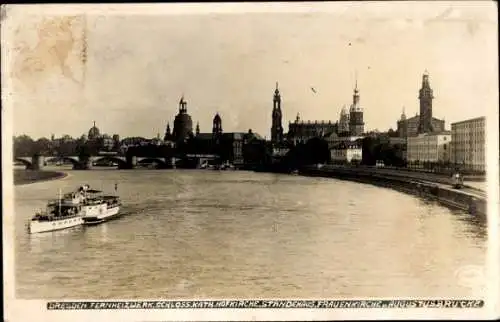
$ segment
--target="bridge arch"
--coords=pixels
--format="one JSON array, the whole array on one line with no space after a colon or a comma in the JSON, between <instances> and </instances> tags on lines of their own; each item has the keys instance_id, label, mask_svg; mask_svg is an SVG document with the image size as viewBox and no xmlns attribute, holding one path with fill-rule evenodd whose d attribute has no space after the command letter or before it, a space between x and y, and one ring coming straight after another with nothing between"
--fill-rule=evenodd
<instances>
[{"instance_id":1,"label":"bridge arch","mask_svg":"<svg viewBox=\"0 0 500 322\"><path fill-rule=\"evenodd\" d=\"M154 157L146 157L142 158L138 158L137 164L150 163L154 163L152 162L158 163L161 165L166 165L166 164L165 160L160 158Z\"/></svg>"},{"instance_id":2,"label":"bridge arch","mask_svg":"<svg viewBox=\"0 0 500 322\"><path fill-rule=\"evenodd\" d=\"M114 162L118 164L120 166L126 166L127 164L127 162L118 157L114 156L101 156L103 157L98 157L92 160L93 162L108 161Z\"/></svg>"},{"instance_id":3,"label":"bridge arch","mask_svg":"<svg viewBox=\"0 0 500 322\"><path fill-rule=\"evenodd\" d=\"M19 158L18 156L18 158L14 158L15 163L16 162L19 162L26 166L28 166L28 167L32 165L32 162L27 160L23 158Z\"/></svg>"},{"instance_id":4,"label":"bridge arch","mask_svg":"<svg viewBox=\"0 0 500 322\"><path fill-rule=\"evenodd\" d=\"M79 164L79 160L76 158L61 156L57 156L53 157L47 157L45 158L45 162L52 161L68 161L72 163L74 165Z\"/></svg>"}]
</instances>

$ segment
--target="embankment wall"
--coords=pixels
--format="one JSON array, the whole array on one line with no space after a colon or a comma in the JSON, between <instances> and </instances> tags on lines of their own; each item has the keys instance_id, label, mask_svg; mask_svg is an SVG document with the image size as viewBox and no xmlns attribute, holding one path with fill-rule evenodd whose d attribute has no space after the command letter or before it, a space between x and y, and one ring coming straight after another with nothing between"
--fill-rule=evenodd
<instances>
[{"instance_id":1,"label":"embankment wall","mask_svg":"<svg viewBox=\"0 0 500 322\"><path fill-rule=\"evenodd\" d=\"M319 168L311 166L299 169L299 174L308 176L327 177L376 185L401 191L437 201L443 205L452 208L457 208L468 212L473 215L486 216L487 206L487 202L486 198L477 194L468 193L459 189L453 189L450 184L448 188L444 182L431 183L429 179L409 177L399 173L390 173L386 171L376 171L379 169L353 168L337 168L327 167Z\"/></svg>"}]
</instances>

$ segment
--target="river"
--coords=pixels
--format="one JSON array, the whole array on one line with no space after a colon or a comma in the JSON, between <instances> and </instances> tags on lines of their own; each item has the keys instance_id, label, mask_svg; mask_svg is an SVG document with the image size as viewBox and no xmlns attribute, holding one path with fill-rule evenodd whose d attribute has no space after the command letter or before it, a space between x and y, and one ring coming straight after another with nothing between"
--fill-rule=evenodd
<instances>
[{"instance_id":1,"label":"river","mask_svg":"<svg viewBox=\"0 0 500 322\"><path fill-rule=\"evenodd\" d=\"M395 191L369 185L332 179L237 171L169 170L106 170L68 171L69 176L63 179L15 187L15 245L16 297L22 299L88 298L97 299L126 298L275 298L448 297L474 297L484 285L478 280L464 282L459 275L463 268L484 266L486 249L486 226L459 211L452 211L437 204ZM28 235L25 225L36 209L43 207L47 199L56 198L59 188L65 192L85 183L113 194L115 181L123 203L123 217L100 225L35 235Z\"/></svg>"}]
</instances>

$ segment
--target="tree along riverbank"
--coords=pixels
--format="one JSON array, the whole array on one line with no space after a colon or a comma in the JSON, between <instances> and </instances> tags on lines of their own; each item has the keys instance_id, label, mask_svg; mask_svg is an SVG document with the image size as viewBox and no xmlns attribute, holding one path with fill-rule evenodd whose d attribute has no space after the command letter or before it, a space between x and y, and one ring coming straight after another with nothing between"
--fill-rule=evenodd
<instances>
[{"instance_id":1,"label":"tree along riverbank","mask_svg":"<svg viewBox=\"0 0 500 322\"><path fill-rule=\"evenodd\" d=\"M63 172L53 171L26 170L22 169L14 169L14 185L21 185L44 181L59 179L67 176L67 174Z\"/></svg>"}]
</instances>

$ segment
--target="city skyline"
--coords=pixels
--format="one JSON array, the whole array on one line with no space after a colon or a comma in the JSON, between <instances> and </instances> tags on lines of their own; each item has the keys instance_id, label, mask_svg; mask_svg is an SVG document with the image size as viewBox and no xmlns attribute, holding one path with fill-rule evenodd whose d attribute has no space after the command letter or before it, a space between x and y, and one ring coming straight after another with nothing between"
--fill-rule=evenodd
<instances>
[{"instance_id":1,"label":"city skyline","mask_svg":"<svg viewBox=\"0 0 500 322\"><path fill-rule=\"evenodd\" d=\"M284 133L299 112L302 120L338 120L342 107L351 105L356 74L367 131L394 129L404 107L407 116L411 117L419 112L418 92L424 70L430 73L430 84L434 91L433 116L446 120L446 128L450 129L450 123L489 114L490 109L498 106L498 81L493 62L497 65L496 19L487 5L453 4L399 4L391 8L378 6L378 14L370 12L377 3L357 7L342 3L330 4L331 10L303 13L266 13L195 15L121 15L102 17L89 15L86 19L87 32L73 19L72 47L62 65L50 69L51 58L34 51L41 43L33 36L36 19L21 26L10 26L9 30L17 30L12 42L18 52L10 54L8 67L13 77L10 89L15 93L10 105L14 112L14 135L26 134L35 137L61 136L67 134L76 137L88 131L95 120L101 132L112 135L154 137L158 132L163 136L167 123L171 126L178 109L178 100L184 95L194 125L199 122L201 132L210 132L215 112L221 114L224 132L244 132L250 129L270 139L272 99L277 80L281 91ZM87 36L85 69L80 62L81 50L77 35ZM27 58L39 63L25 65ZM68 38L63 31L54 37ZM28 117L36 112L36 118Z\"/></svg>"}]
</instances>

